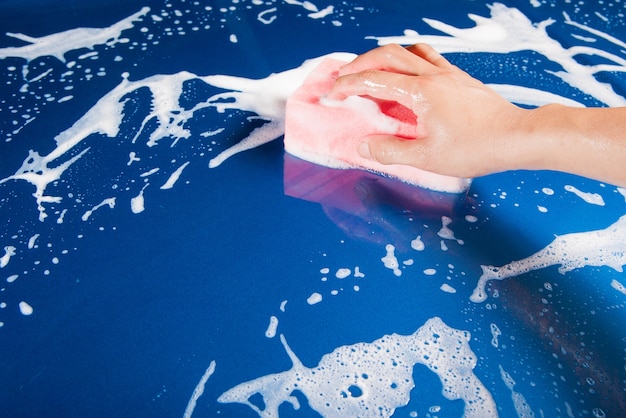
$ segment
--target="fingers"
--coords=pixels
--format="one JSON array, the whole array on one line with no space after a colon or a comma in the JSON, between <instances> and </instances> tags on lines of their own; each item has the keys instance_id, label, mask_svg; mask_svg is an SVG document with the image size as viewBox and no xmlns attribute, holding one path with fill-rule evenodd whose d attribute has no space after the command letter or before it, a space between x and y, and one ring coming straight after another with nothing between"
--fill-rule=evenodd
<instances>
[{"instance_id":1,"label":"fingers","mask_svg":"<svg viewBox=\"0 0 626 418\"><path fill-rule=\"evenodd\" d=\"M435 72L440 68L451 68L454 66L449 62L433 48L426 44L416 44L406 48L396 44L392 44L377 48L360 55L351 62L342 67L339 73L340 76L367 70L379 70L409 75L420 75L431 74Z\"/></svg>"},{"instance_id":2,"label":"fingers","mask_svg":"<svg viewBox=\"0 0 626 418\"><path fill-rule=\"evenodd\" d=\"M425 99L418 93L420 81L411 76L375 70L367 70L355 74L351 74L338 78L329 92L328 91L327 97L332 100L342 100L350 96L368 96L385 101L395 101L416 112Z\"/></svg>"},{"instance_id":3,"label":"fingers","mask_svg":"<svg viewBox=\"0 0 626 418\"><path fill-rule=\"evenodd\" d=\"M420 43L419 44L415 44L406 48L406 50L427 61L437 67L442 68L451 69L455 66L452 64L438 52L428 44Z\"/></svg>"},{"instance_id":4,"label":"fingers","mask_svg":"<svg viewBox=\"0 0 626 418\"><path fill-rule=\"evenodd\" d=\"M391 44L383 47L377 48L360 55L351 62L341 68L339 74L341 76L348 74L355 73L367 70L379 70L393 72L401 74L413 75L417 73L429 72L433 70L432 65L399 45Z\"/></svg>"},{"instance_id":5,"label":"fingers","mask_svg":"<svg viewBox=\"0 0 626 418\"><path fill-rule=\"evenodd\" d=\"M358 149L359 154L363 157L386 165L393 164L397 164L410 165L419 168L428 169L430 160L427 147L419 140L409 140L387 135L376 135L368 137L366 141L361 143Z\"/></svg>"},{"instance_id":6,"label":"fingers","mask_svg":"<svg viewBox=\"0 0 626 418\"><path fill-rule=\"evenodd\" d=\"M416 101L422 100L419 91L420 80L414 76L435 75L443 69L451 69L455 67L434 49L426 44L416 44L407 48L391 44L370 51L358 56L355 60L341 68L338 78L327 97L336 100L342 100L351 95L369 95L378 99L396 101L411 109L415 109Z\"/></svg>"}]
</instances>

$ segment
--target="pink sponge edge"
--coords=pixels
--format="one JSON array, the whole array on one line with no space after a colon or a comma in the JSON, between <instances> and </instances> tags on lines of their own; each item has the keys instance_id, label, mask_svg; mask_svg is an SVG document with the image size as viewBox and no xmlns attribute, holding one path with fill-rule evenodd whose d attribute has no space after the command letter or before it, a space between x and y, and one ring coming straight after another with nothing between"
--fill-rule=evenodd
<instances>
[{"instance_id":1,"label":"pink sponge edge","mask_svg":"<svg viewBox=\"0 0 626 418\"><path fill-rule=\"evenodd\" d=\"M452 193L463 193L471 183L470 179L445 176L404 165L386 165L361 157L357 150L359 145L367 135L380 134L388 134L406 138L415 138L417 134L417 119L413 113L400 105L389 107L388 102L384 114L379 104L372 100L361 97L352 97L340 102L331 102L324 99L333 84L339 69L346 62L332 58L325 58L307 77L302 85L287 99L284 145L287 152L299 158L318 164L333 168L354 168L363 169L399 179L410 184L437 191Z\"/></svg>"}]
</instances>

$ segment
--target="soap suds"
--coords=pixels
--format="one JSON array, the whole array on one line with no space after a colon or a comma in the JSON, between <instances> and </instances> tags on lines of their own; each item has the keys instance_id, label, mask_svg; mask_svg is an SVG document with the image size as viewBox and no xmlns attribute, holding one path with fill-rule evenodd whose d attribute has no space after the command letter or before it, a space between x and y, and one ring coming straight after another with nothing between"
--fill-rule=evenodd
<instances>
[{"instance_id":1,"label":"soap suds","mask_svg":"<svg viewBox=\"0 0 626 418\"><path fill-rule=\"evenodd\" d=\"M19 306L19 309L22 315L29 316L33 314L34 310L31 305L24 301L21 301L18 306Z\"/></svg>"},{"instance_id":2,"label":"soap suds","mask_svg":"<svg viewBox=\"0 0 626 418\"><path fill-rule=\"evenodd\" d=\"M421 239L421 236L417 236L414 240L411 241L411 246L414 250L418 251L422 251L425 249L425 245Z\"/></svg>"},{"instance_id":3,"label":"soap suds","mask_svg":"<svg viewBox=\"0 0 626 418\"><path fill-rule=\"evenodd\" d=\"M133 28L136 22L141 21L151 9L145 7L136 13L108 27L102 28L77 28L41 37L34 37L19 33L6 33L6 35L28 43L26 46L0 48L0 59L11 57L20 57L30 61L46 56L52 56L65 63L65 55L69 50L88 49L93 50L96 45L106 45L111 46L117 43L126 41L120 36L123 31Z\"/></svg>"},{"instance_id":4,"label":"soap suds","mask_svg":"<svg viewBox=\"0 0 626 418\"><path fill-rule=\"evenodd\" d=\"M187 166L190 162L185 162L185 163L178 167L170 176L167 180L159 189L166 190L173 188L175 184L178 180L183 171Z\"/></svg>"},{"instance_id":5,"label":"soap suds","mask_svg":"<svg viewBox=\"0 0 626 418\"><path fill-rule=\"evenodd\" d=\"M269 324L264 335L268 338L273 338L275 337L278 325L278 318L275 316L271 316L270 319Z\"/></svg>"},{"instance_id":6,"label":"soap suds","mask_svg":"<svg viewBox=\"0 0 626 418\"><path fill-rule=\"evenodd\" d=\"M464 418L498 416L496 405L489 391L473 372L477 359L469 345L470 333L450 328L440 319L436 317L430 319L412 335L405 336L396 334L387 335L371 343L361 343L339 347L332 352L323 356L316 367L311 368L305 367L287 344L282 334L281 341L293 365L291 369L284 372L267 375L238 385L222 394L217 400L222 403L240 403L248 406L262 418L277 417L280 405L290 403L294 409L299 409L299 402L291 393L297 389L306 397L311 408L323 416L391 417L397 408L407 405L411 391L415 386L413 379L413 369L416 364L422 364L438 376L443 386L442 395L449 400L461 399L464 403ZM254 396L260 396L265 407L261 408L249 400Z\"/></svg>"},{"instance_id":7,"label":"soap suds","mask_svg":"<svg viewBox=\"0 0 626 418\"><path fill-rule=\"evenodd\" d=\"M139 194L132 198L131 201L131 209L132 213L137 214L142 213L145 209L145 208L144 190L148 187L149 183L146 183L142 189L140 190Z\"/></svg>"},{"instance_id":8,"label":"soap suds","mask_svg":"<svg viewBox=\"0 0 626 418\"><path fill-rule=\"evenodd\" d=\"M385 248L386 254L381 260L386 268L392 270L395 276L401 276L402 272L399 268L399 263L397 258L395 255L395 247L391 244L387 244Z\"/></svg>"},{"instance_id":9,"label":"soap suds","mask_svg":"<svg viewBox=\"0 0 626 418\"><path fill-rule=\"evenodd\" d=\"M100 203L96 205L91 209L86 211L82 216L81 218L83 221L87 221L95 211L102 207L107 206L112 209L115 207L116 199L115 197L111 197L113 198L109 198L105 199Z\"/></svg>"},{"instance_id":10,"label":"soap suds","mask_svg":"<svg viewBox=\"0 0 626 418\"><path fill-rule=\"evenodd\" d=\"M574 194L580 198L587 203L596 205L600 206L604 206L605 204L603 197L597 193L584 192L571 185L565 185L564 188L565 190Z\"/></svg>"},{"instance_id":11,"label":"soap suds","mask_svg":"<svg viewBox=\"0 0 626 418\"><path fill-rule=\"evenodd\" d=\"M530 406L523 395L514 389L516 383L508 372L505 371L501 365L499 366L501 377L503 381L507 387L511 392L511 398L513 402L518 418L534 418L535 415Z\"/></svg>"},{"instance_id":12,"label":"soap suds","mask_svg":"<svg viewBox=\"0 0 626 418\"><path fill-rule=\"evenodd\" d=\"M499 344L498 337L503 334L502 333L498 326L494 323L491 323L490 326L491 336L492 334L491 345L495 348L499 348Z\"/></svg>"},{"instance_id":13,"label":"soap suds","mask_svg":"<svg viewBox=\"0 0 626 418\"><path fill-rule=\"evenodd\" d=\"M16 247L12 246L5 246L4 249L5 253L4 254L0 259L0 268L3 268L7 266L12 256L16 255Z\"/></svg>"},{"instance_id":14,"label":"soap suds","mask_svg":"<svg viewBox=\"0 0 626 418\"><path fill-rule=\"evenodd\" d=\"M572 233L556 237L552 242L543 249L524 259L498 267L485 265L481 266L483 272L470 299L475 302L483 302L488 297L485 288L487 283L492 280L503 280L507 278L518 276L527 272L559 264L558 272L564 274L572 270L589 266L608 266L619 272L623 272L623 267L626 263L626 251L624 251L624 242L626 242L626 214L606 229L586 232Z\"/></svg>"},{"instance_id":15,"label":"soap suds","mask_svg":"<svg viewBox=\"0 0 626 418\"><path fill-rule=\"evenodd\" d=\"M446 240L450 240L457 241L458 244L462 245L464 244L463 240L457 239L453 231L448 227L452 222L451 218L447 216L441 216L442 228L438 231L437 235Z\"/></svg>"},{"instance_id":16,"label":"soap suds","mask_svg":"<svg viewBox=\"0 0 626 418\"><path fill-rule=\"evenodd\" d=\"M314 292L307 298L307 302L309 305L313 305L321 302L322 300L323 299L321 294L316 292Z\"/></svg>"},{"instance_id":17,"label":"soap suds","mask_svg":"<svg viewBox=\"0 0 626 418\"><path fill-rule=\"evenodd\" d=\"M197 400L201 397L204 392L206 383L213 374L215 370L216 365L216 361L211 361L209 366L204 373L195 389L194 390L185 410L183 417L186 418L191 418L197 404Z\"/></svg>"},{"instance_id":18,"label":"soap suds","mask_svg":"<svg viewBox=\"0 0 626 418\"><path fill-rule=\"evenodd\" d=\"M610 284L614 289L623 294L626 295L626 287L620 282L615 279L613 279Z\"/></svg>"},{"instance_id":19,"label":"soap suds","mask_svg":"<svg viewBox=\"0 0 626 418\"><path fill-rule=\"evenodd\" d=\"M441 290L444 292L452 294L456 293L457 291L455 288L450 285L446 283L445 283L440 286L440 290Z\"/></svg>"}]
</instances>

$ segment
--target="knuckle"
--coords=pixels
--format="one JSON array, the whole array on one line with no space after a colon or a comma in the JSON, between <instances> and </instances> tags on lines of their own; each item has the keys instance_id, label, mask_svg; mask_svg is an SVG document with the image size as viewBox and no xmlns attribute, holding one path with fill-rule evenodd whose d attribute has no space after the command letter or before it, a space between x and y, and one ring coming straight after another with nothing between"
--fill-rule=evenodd
<instances>
[{"instance_id":1,"label":"knuckle","mask_svg":"<svg viewBox=\"0 0 626 418\"><path fill-rule=\"evenodd\" d=\"M405 48L398 44L388 44L380 47L380 52L382 56L385 60L394 60L398 55L406 52Z\"/></svg>"},{"instance_id":2,"label":"knuckle","mask_svg":"<svg viewBox=\"0 0 626 418\"><path fill-rule=\"evenodd\" d=\"M375 81L378 79L379 73L377 70L371 69L366 69L356 75L356 82L364 85L370 87L376 86L377 82Z\"/></svg>"}]
</instances>

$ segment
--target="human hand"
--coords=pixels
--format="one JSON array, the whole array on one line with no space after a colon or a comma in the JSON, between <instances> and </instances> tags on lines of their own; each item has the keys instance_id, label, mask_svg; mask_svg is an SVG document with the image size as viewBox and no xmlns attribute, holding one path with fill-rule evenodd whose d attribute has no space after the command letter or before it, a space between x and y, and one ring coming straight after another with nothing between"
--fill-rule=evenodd
<instances>
[{"instance_id":1,"label":"human hand","mask_svg":"<svg viewBox=\"0 0 626 418\"><path fill-rule=\"evenodd\" d=\"M516 157L523 139L516 135L527 116L527 111L512 104L482 83L453 65L431 47L425 44L417 44L407 48L396 45L389 45L378 48L361 55L341 69L339 76L328 95L330 99L341 100L353 95L369 96L381 100L397 102L412 110L418 117L418 134L415 140L382 135L369 137L359 147L359 154L385 164L404 164L441 174L459 177L474 177L515 168Z\"/></svg>"}]
</instances>

